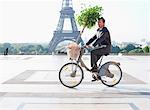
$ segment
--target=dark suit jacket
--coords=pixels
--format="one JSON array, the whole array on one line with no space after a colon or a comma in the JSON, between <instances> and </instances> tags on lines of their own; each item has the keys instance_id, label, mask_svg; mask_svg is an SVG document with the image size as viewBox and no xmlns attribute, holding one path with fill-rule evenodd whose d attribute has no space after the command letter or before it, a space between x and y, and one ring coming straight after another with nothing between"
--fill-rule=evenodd
<instances>
[{"instance_id":1,"label":"dark suit jacket","mask_svg":"<svg viewBox=\"0 0 150 110\"><path fill-rule=\"evenodd\" d=\"M96 34L85 44L87 45L91 44L94 40L93 46L95 47L99 47L103 45L105 45L107 46L103 48L103 53L110 53L111 51L111 41L110 34L107 28L105 27L103 27L102 30L98 29L97 28L97 32L101 32L101 36L97 36L97 34Z\"/></svg>"}]
</instances>

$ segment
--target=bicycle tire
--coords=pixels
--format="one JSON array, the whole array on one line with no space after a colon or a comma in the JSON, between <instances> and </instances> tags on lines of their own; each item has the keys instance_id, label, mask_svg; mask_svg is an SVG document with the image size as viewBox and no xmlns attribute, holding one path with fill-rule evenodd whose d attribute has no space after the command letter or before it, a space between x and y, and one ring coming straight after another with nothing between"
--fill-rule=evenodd
<instances>
[{"instance_id":1,"label":"bicycle tire","mask_svg":"<svg viewBox=\"0 0 150 110\"><path fill-rule=\"evenodd\" d=\"M116 85L121 81L122 77L122 71L119 65L116 63L112 61L110 61L105 63L101 66L100 70L101 68L102 70L102 67L108 64L111 65L115 65L118 69L120 72L120 76L117 82L113 84L107 84L106 81L102 80L102 78L99 74L101 82L105 85L109 87L112 87Z\"/></svg>"},{"instance_id":2,"label":"bicycle tire","mask_svg":"<svg viewBox=\"0 0 150 110\"><path fill-rule=\"evenodd\" d=\"M59 72L59 79L62 85L66 86L64 87L72 88L77 87L82 81L84 77L84 74L82 68L76 63L66 63L66 64L62 66ZM65 84L61 78L61 74L64 67L68 65L74 65L78 67L81 71L81 78L79 82L75 85L71 86Z\"/></svg>"}]
</instances>

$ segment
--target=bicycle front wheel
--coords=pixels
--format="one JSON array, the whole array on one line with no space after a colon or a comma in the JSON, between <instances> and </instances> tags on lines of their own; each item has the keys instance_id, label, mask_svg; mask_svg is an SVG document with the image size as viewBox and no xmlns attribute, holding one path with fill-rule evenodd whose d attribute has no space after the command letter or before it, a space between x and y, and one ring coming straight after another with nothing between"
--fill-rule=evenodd
<instances>
[{"instance_id":1,"label":"bicycle front wheel","mask_svg":"<svg viewBox=\"0 0 150 110\"><path fill-rule=\"evenodd\" d=\"M120 81L122 77L122 71L118 63L114 62L110 62L112 61L108 62L102 65L99 71L99 75L101 80L103 84L109 87L112 87L118 84Z\"/></svg>"},{"instance_id":2,"label":"bicycle front wheel","mask_svg":"<svg viewBox=\"0 0 150 110\"><path fill-rule=\"evenodd\" d=\"M59 74L59 79L62 84L67 87L72 88L76 87L77 86L82 82L84 74L83 76L83 70L82 69L78 64L74 63L68 63L66 64L60 69Z\"/></svg>"}]
</instances>

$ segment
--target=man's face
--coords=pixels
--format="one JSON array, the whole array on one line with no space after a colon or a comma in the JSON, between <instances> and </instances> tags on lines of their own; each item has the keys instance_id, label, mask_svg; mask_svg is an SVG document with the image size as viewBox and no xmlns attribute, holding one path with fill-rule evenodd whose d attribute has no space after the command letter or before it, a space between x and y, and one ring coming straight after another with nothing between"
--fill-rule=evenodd
<instances>
[{"instance_id":1,"label":"man's face","mask_svg":"<svg viewBox=\"0 0 150 110\"><path fill-rule=\"evenodd\" d=\"M98 26L101 28L103 28L105 24L106 23L102 23L104 22L100 19L98 22Z\"/></svg>"}]
</instances>

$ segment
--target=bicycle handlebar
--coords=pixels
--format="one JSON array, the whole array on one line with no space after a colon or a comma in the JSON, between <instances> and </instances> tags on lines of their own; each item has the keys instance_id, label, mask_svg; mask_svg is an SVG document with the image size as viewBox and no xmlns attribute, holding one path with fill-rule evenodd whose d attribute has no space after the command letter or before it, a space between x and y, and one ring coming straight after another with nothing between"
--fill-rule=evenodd
<instances>
[{"instance_id":1,"label":"bicycle handlebar","mask_svg":"<svg viewBox=\"0 0 150 110\"><path fill-rule=\"evenodd\" d=\"M81 49L87 48L85 44L84 46L81 46Z\"/></svg>"}]
</instances>

